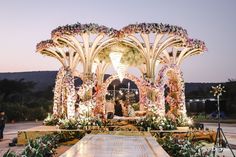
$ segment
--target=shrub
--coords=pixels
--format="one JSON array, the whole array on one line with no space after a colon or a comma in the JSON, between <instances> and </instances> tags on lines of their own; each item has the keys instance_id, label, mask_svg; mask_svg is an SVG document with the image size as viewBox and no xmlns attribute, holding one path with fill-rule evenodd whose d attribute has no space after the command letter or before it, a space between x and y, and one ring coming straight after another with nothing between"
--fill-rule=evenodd
<instances>
[{"instance_id":1,"label":"shrub","mask_svg":"<svg viewBox=\"0 0 236 157\"><path fill-rule=\"evenodd\" d=\"M58 117L49 113L48 112L48 116L44 119L43 124L47 126L53 126L57 125L58 121L59 122L58 118L59 119Z\"/></svg>"},{"instance_id":2,"label":"shrub","mask_svg":"<svg viewBox=\"0 0 236 157\"><path fill-rule=\"evenodd\" d=\"M60 119L58 123L60 129L77 129L78 127L78 123L77 119L72 118L70 119Z\"/></svg>"},{"instance_id":3,"label":"shrub","mask_svg":"<svg viewBox=\"0 0 236 157\"><path fill-rule=\"evenodd\" d=\"M176 129L176 125L174 121L170 118L166 116L164 117L165 116L160 116L153 114L149 115L148 115L143 119L139 120L137 123L137 125L142 127L144 130L148 130L148 128L152 129L153 130L172 130Z\"/></svg>"},{"instance_id":4,"label":"shrub","mask_svg":"<svg viewBox=\"0 0 236 157\"><path fill-rule=\"evenodd\" d=\"M22 154L22 157L49 157L53 156L54 153L55 155L55 149L57 148L59 141L59 136L57 135L47 135L40 137L34 140L30 140L26 146Z\"/></svg>"},{"instance_id":5,"label":"shrub","mask_svg":"<svg viewBox=\"0 0 236 157\"><path fill-rule=\"evenodd\" d=\"M166 136L162 138L157 138L158 143L162 146L165 151L171 156L182 157L209 157L211 153L211 151L207 151L207 149L204 153L202 149L203 145L198 142L195 142L195 143L189 139L180 139L174 138L170 136Z\"/></svg>"},{"instance_id":6,"label":"shrub","mask_svg":"<svg viewBox=\"0 0 236 157\"><path fill-rule=\"evenodd\" d=\"M3 157L18 157L18 156L15 152L10 150L9 148L7 152L3 154Z\"/></svg>"}]
</instances>

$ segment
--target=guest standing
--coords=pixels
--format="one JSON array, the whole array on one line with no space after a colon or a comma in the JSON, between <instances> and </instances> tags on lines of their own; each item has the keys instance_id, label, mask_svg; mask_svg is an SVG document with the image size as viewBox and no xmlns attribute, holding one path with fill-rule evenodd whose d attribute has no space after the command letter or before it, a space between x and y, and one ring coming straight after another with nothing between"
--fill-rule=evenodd
<instances>
[{"instance_id":1,"label":"guest standing","mask_svg":"<svg viewBox=\"0 0 236 157\"><path fill-rule=\"evenodd\" d=\"M0 140L4 139L3 138L3 133L5 126L6 120L5 116L5 112L4 111L0 111Z\"/></svg>"},{"instance_id":2,"label":"guest standing","mask_svg":"<svg viewBox=\"0 0 236 157\"><path fill-rule=\"evenodd\" d=\"M105 108L107 115L107 119L113 119L114 115L114 105L111 101L110 99L106 104L106 108Z\"/></svg>"},{"instance_id":3,"label":"guest standing","mask_svg":"<svg viewBox=\"0 0 236 157\"><path fill-rule=\"evenodd\" d=\"M116 100L115 103L115 115L119 116L123 116L122 109L122 107L118 100Z\"/></svg>"}]
</instances>

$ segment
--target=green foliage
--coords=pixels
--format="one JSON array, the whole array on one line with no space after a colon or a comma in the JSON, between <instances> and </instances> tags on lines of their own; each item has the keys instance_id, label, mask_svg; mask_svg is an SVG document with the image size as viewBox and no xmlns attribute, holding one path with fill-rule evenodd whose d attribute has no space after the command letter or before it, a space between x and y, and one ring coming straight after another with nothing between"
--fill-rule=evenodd
<instances>
[{"instance_id":1,"label":"green foliage","mask_svg":"<svg viewBox=\"0 0 236 157\"><path fill-rule=\"evenodd\" d=\"M58 134L60 140L58 141L60 142L64 142L69 141L75 139L80 139L85 136L85 132L83 131L65 131Z\"/></svg>"},{"instance_id":2,"label":"green foliage","mask_svg":"<svg viewBox=\"0 0 236 157\"><path fill-rule=\"evenodd\" d=\"M43 119L50 110L51 112L52 106L52 91L51 87L50 87L44 91L39 91L35 92L34 89L35 83L30 81L24 81L23 79L19 80L11 80L3 79L5 80L0 80L0 109L5 111L6 115L8 121L15 121L34 120L38 119L39 120L43 120ZM46 95L44 94L42 93L46 93Z\"/></svg>"},{"instance_id":3,"label":"green foliage","mask_svg":"<svg viewBox=\"0 0 236 157\"><path fill-rule=\"evenodd\" d=\"M177 127L182 127L189 126L189 124L191 120L191 119L186 116L182 115L178 115L178 117L176 119L176 123Z\"/></svg>"},{"instance_id":4,"label":"green foliage","mask_svg":"<svg viewBox=\"0 0 236 157\"><path fill-rule=\"evenodd\" d=\"M201 143L197 142L193 142L189 139L180 139L174 138L170 136L166 136L162 138L157 138L158 143L162 146L165 151L171 156L178 157L209 157L211 153L210 151L205 151L204 153L202 149L203 145Z\"/></svg>"},{"instance_id":5,"label":"green foliage","mask_svg":"<svg viewBox=\"0 0 236 157\"><path fill-rule=\"evenodd\" d=\"M86 118L78 119L78 125L80 129L85 129L89 126L97 126L102 127L104 124L104 126L107 125L103 122L102 121L100 118L92 117L84 117Z\"/></svg>"},{"instance_id":6,"label":"green foliage","mask_svg":"<svg viewBox=\"0 0 236 157\"><path fill-rule=\"evenodd\" d=\"M33 140L29 140L23 151L20 155L18 155L13 151L12 151L9 149L6 153L5 152L3 157L52 157L56 153L55 149L58 147L60 142L64 142L69 141L73 139L80 139L85 136L85 132L82 131L78 132L68 131L64 131L66 132L62 132L53 134L46 135L41 137L39 137Z\"/></svg>"},{"instance_id":7,"label":"green foliage","mask_svg":"<svg viewBox=\"0 0 236 157\"><path fill-rule=\"evenodd\" d=\"M73 118L69 119L60 119L58 123L60 129L77 129L78 127L78 120Z\"/></svg>"},{"instance_id":8,"label":"green foliage","mask_svg":"<svg viewBox=\"0 0 236 157\"><path fill-rule=\"evenodd\" d=\"M26 146L22 154L22 157L49 157L53 156L54 153L55 155L55 150L58 146L59 140L59 136L57 135L46 135L42 137L40 137L34 140L30 140L28 144Z\"/></svg>"},{"instance_id":9,"label":"green foliage","mask_svg":"<svg viewBox=\"0 0 236 157\"><path fill-rule=\"evenodd\" d=\"M16 121L33 120L37 119L39 120L43 120L46 115L48 111L49 110L47 110L41 106L39 106L32 108L26 106L19 103L13 103L10 102L6 103L2 103L0 104L0 108L3 108L4 112L5 111L7 118L8 121L12 121L12 120ZM50 104L47 104L47 106L50 106Z\"/></svg>"},{"instance_id":10,"label":"green foliage","mask_svg":"<svg viewBox=\"0 0 236 157\"><path fill-rule=\"evenodd\" d=\"M134 110L135 111L139 111L139 107L140 107L139 103L133 103L132 106Z\"/></svg>"},{"instance_id":11,"label":"green foliage","mask_svg":"<svg viewBox=\"0 0 236 157\"><path fill-rule=\"evenodd\" d=\"M49 113L48 112L48 116L44 119L43 124L47 126L53 126L57 125L58 121L59 123L59 118L56 116Z\"/></svg>"},{"instance_id":12,"label":"green foliage","mask_svg":"<svg viewBox=\"0 0 236 157\"><path fill-rule=\"evenodd\" d=\"M199 114L193 116L194 121L200 121L209 119L210 118L203 113L199 113Z\"/></svg>"},{"instance_id":13,"label":"green foliage","mask_svg":"<svg viewBox=\"0 0 236 157\"><path fill-rule=\"evenodd\" d=\"M15 152L10 150L9 148L7 152L3 154L3 157L18 157L18 156Z\"/></svg>"},{"instance_id":14,"label":"green foliage","mask_svg":"<svg viewBox=\"0 0 236 157\"><path fill-rule=\"evenodd\" d=\"M148 130L148 128L152 129L153 130L172 130L176 129L176 125L174 121L170 118L166 116L164 117L153 114L149 115L148 115L143 119L139 120L137 123L137 125L142 127L144 130Z\"/></svg>"},{"instance_id":15,"label":"green foliage","mask_svg":"<svg viewBox=\"0 0 236 157\"><path fill-rule=\"evenodd\" d=\"M0 81L0 95L4 95L2 100L4 101L8 101L9 102L22 100L27 94L31 92L36 84L33 82L29 81L27 82L23 80L25 79L15 80L9 80L5 79Z\"/></svg>"}]
</instances>

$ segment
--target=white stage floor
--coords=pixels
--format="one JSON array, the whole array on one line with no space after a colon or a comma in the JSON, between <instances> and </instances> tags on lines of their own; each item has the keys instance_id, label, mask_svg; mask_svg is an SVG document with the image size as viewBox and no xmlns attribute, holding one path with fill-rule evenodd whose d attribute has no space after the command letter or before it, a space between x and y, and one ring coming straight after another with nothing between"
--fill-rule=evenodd
<instances>
[{"instance_id":1,"label":"white stage floor","mask_svg":"<svg viewBox=\"0 0 236 157\"><path fill-rule=\"evenodd\" d=\"M156 142L154 138L150 136L144 137L146 136L126 136L114 135L98 134L96 135L91 134L87 135L80 141L73 146L67 151L59 157L169 157L169 156L160 145Z\"/></svg>"}]
</instances>

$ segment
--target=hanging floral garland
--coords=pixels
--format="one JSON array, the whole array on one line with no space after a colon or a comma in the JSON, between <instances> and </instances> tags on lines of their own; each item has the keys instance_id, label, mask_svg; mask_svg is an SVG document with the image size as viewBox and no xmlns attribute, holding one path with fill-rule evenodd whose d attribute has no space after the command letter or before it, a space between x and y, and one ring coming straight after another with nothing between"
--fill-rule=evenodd
<instances>
[{"instance_id":1,"label":"hanging floral garland","mask_svg":"<svg viewBox=\"0 0 236 157\"><path fill-rule=\"evenodd\" d=\"M68 119L73 118L74 118L75 114L75 104L76 100L77 96L76 98L76 93L74 83L74 78L71 70L70 69L66 69L66 73L65 74L63 82L64 80L64 87L65 91L64 91L66 98L65 96L64 102L66 106L67 116Z\"/></svg>"},{"instance_id":2,"label":"hanging floral garland","mask_svg":"<svg viewBox=\"0 0 236 157\"><path fill-rule=\"evenodd\" d=\"M166 98L166 100L170 105L175 106L178 111L184 114L186 114L185 100L184 87L184 82L182 73L177 65L173 64L169 65L164 65L160 71L158 77L157 81L156 81L161 91L162 96L161 105L164 106L165 106L164 87L166 83L172 92L171 94L170 92ZM168 80L168 78L166 76L168 71L169 71L171 70L174 72L175 76L175 80L174 81L178 81L174 83L172 83L170 82L174 80Z\"/></svg>"},{"instance_id":3,"label":"hanging floral garland","mask_svg":"<svg viewBox=\"0 0 236 157\"><path fill-rule=\"evenodd\" d=\"M63 80L65 73L63 66L62 69L61 67L57 74L55 86L54 91L54 98L53 113L55 115L59 115L63 113L60 113L62 102L61 103L62 91L62 86Z\"/></svg>"}]
</instances>

